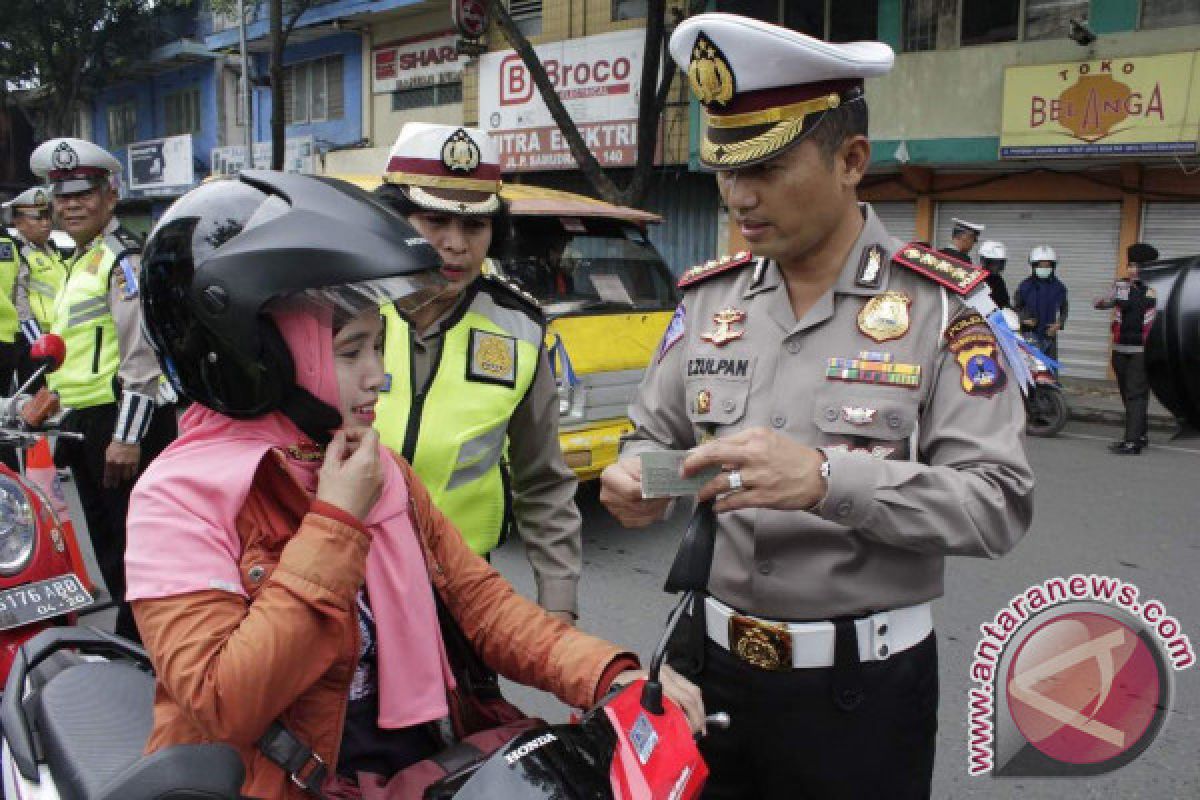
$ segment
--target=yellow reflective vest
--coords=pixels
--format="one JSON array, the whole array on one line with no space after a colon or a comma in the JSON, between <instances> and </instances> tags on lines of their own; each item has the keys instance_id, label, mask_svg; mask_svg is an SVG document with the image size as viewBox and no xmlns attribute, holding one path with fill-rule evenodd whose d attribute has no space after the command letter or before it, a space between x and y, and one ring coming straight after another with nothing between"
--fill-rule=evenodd
<instances>
[{"instance_id":1,"label":"yellow reflective vest","mask_svg":"<svg viewBox=\"0 0 1200 800\"><path fill-rule=\"evenodd\" d=\"M117 398L115 379L120 362L120 353L116 327L109 304L110 280L115 277L124 285L128 278L124 271L134 269L134 262L125 258L140 251L140 243L129 233L119 229L98 238L85 250L77 254L68 267L65 282L55 304L51 331L63 337L66 347L66 360L58 370L46 375L47 385L59 394L62 404L67 408L82 409L115 402ZM120 275L112 276L114 268L122 271Z\"/></svg>"},{"instance_id":2,"label":"yellow reflective vest","mask_svg":"<svg viewBox=\"0 0 1200 800\"><path fill-rule=\"evenodd\" d=\"M443 332L441 350L426 387L413 387L411 328L392 306L385 307L385 365L389 377L376 408L376 427L384 444L405 456L429 491L437 507L452 520L474 552L483 555L497 546L506 530L510 512L507 472L502 462L506 450L508 421L532 384L543 344L544 326L538 311L510 289L484 277L467 290L473 294L458 318Z\"/></svg>"},{"instance_id":3,"label":"yellow reflective vest","mask_svg":"<svg viewBox=\"0 0 1200 800\"><path fill-rule=\"evenodd\" d=\"M48 331L52 329L56 299L65 279L66 267L53 244L47 243L44 249L26 243L21 249L21 255L29 269L28 297L31 310L42 331Z\"/></svg>"},{"instance_id":4,"label":"yellow reflective vest","mask_svg":"<svg viewBox=\"0 0 1200 800\"><path fill-rule=\"evenodd\" d=\"M0 233L0 343L14 343L19 325L18 315L14 302L14 292L20 261L18 243Z\"/></svg>"}]
</instances>

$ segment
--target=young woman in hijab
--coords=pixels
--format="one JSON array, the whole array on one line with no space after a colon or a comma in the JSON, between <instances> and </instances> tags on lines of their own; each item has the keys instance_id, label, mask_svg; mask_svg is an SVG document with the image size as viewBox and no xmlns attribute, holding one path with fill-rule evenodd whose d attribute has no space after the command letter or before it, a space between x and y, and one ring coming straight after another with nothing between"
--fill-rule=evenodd
<instances>
[{"instance_id":1,"label":"young woman in hijab","mask_svg":"<svg viewBox=\"0 0 1200 800\"><path fill-rule=\"evenodd\" d=\"M181 436L151 465L132 495L126 560L129 598L157 677L150 751L180 743L219 741L237 746L247 769L243 794L261 798L311 797L261 749L260 739L276 720L320 759L299 767L307 779L318 762L328 766L327 790L351 798L362 772L387 778L446 745L439 731L456 725L456 689L439 626L436 595L484 663L515 681L542 688L577 708L591 705L613 685L639 676L634 656L562 623L522 597L463 541L406 463L382 447L370 425L383 380L381 303L414 309L441 290L436 252L388 209L355 188L324 179L255 172L200 187L176 203L162 219L147 244L143 284L147 331L171 380L194 403L181 422ZM665 687L699 729L704 720L698 689L671 673Z\"/></svg>"}]
</instances>

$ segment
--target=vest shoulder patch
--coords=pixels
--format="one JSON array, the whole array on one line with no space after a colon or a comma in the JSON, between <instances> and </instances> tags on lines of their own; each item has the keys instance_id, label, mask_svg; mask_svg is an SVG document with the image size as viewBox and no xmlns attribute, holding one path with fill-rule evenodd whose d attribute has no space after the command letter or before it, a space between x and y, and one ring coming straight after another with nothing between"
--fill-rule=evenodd
<instances>
[{"instance_id":1,"label":"vest shoulder patch","mask_svg":"<svg viewBox=\"0 0 1200 800\"><path fill-rule=\"evenodd\" d=\"M16 260L16 249L12 241L6 240L0 240L0 261L11 261Z\"/></svg>"},{"instance_id":2,"label":"vest shoulder patch","mask_svg":"<svg viewBox=\"0 0 1200 800\"><path fill-rule=\"evenodd\" d=\"M966 295L987 278L989 271L939 252L917 242L911 242L898 249L892 256L893 263L913 271L924 277L937 283L960 295Z\"/></svg>"},{"instance_id":3,"label":"vest shoulder patch","mask_svg":"<svg viewBox=\"0 0 1200 800\"><path fill-rule=\"evenodd\" d=\"M753 260L752 254L747 251L741 251L733 255L711 260L699 265L694 266L684 272L678 282L678 288L683 289L695 285L723 273L743 267Z\"/></svg>"},{"instance_id":4,"label":"vest shoulder patch","mask_svg":"<svg viewBox=\"0 0 1200 800\"><path fill-rule=\"evenodd\" d=\"M525 291L516 283L505 276L494 274L483 275L482 285L495 300L503 306L526 311L539 324L544 324L544 314L538 301L533 295Z\"/></svg>"}]
</instances>

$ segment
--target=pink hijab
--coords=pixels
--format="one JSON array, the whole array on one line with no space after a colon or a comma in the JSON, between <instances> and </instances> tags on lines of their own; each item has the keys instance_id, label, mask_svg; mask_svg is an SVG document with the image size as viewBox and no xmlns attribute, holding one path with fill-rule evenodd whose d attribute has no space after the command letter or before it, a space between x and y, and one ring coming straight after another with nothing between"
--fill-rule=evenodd
<instances>
[{"instance_id":1,"label":"pink hijab","mask_svg":"<svg viewBox=\"0 0 1200 800\"><path fill-rule=\"evenodd\" d=\"M147 469L132 492L127 524L127 600L152 599L214 589L246 596L239 572L241 542L235 525L261 461L272 449L285 448L306 438L287 416L277 411L251 420L237 420L196 404L185 413L180 423L181 435ZM384 491L364 522L373 537L366 564L366 582L378 631L380 728L401 728L444 717L448 712L444 690L453 683L439 629L433 593L411 515L407 485L393 455L381 445L381 461L385 472ZM331 322L308 313L287 312L274 317L296 363L296 383L335 408L339 407ZM315 491L320 463L288 459L288 465L300 484L311 493Z\"/></svg>"}]
</instances>

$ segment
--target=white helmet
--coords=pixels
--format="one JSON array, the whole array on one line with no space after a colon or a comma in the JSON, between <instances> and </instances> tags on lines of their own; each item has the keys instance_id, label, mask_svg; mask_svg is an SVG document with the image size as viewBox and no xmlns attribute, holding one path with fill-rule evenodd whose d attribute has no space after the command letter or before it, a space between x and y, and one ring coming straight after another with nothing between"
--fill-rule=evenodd
<instances>
[{"instance_id":1,"label":"white helmet","mask_svg":"<svg viewBox=\"0 0 1200 800\"><path fill-rule=\"evenodd\" d=\"M1030 253L1029 260L1031 265L1035 264L1042 261L1048 261L1057 266L1057 257L1053 248L1045 245L1041 245L1033 248Z\"/></svg>"},{"instance_id":2,"label":"white helmet","mask_svg":"<svg viewBox=\"0 0 1200 800\"><path fill-rule=\"evenodd\" d=\"M979 254L981 259L998 260L1006 260L1006 246L1001 242L993 240L988 240L983 242L980 247Z\"/></svg>"}]
</instances>

